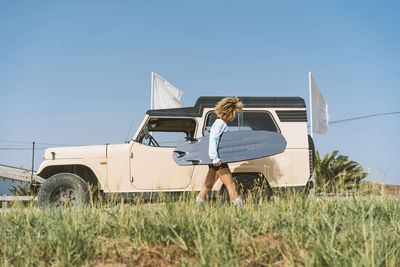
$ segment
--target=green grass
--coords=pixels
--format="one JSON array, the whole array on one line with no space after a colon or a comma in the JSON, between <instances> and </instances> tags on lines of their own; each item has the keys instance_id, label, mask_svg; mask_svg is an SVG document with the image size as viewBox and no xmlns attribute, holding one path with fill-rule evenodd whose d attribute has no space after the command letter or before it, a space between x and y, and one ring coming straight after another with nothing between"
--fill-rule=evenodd
<instances>
[{"instance_id":1,"label":"green grass","mask_svg":"<svg viewBox=\"0 0 400 267\"><path fill-rule=\"evenodd\" d=\"M347 266L400 266L400 200L385 197L375 198L356 196L348 198L310 200L299 195L290 195L254 204L250 199L243 209L216 201L209 202L203 207L197 206L192 198L153 204L143 203L130 204L118 203L101 203L78 208L68 208L56 210L38 210L34 205L30 207L15 205L8 211L0 214L0 236L1 243L0 264L4 266L44 266L53 265L57 266L96 265L123 263L128 266L143 265L238 266L249 265L258 266L262 265Z\"/></svg>"}]
</instances>

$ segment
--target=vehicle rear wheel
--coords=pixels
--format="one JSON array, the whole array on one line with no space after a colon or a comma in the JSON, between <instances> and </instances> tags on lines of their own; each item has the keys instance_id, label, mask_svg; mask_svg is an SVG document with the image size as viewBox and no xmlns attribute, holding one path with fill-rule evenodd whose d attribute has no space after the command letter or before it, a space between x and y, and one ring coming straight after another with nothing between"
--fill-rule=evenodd
<instances>
[{"instance_id":1,"label":"vehicle rear wheel","mask_svg":"<svg viewBox=\"0 0 400 267\"><path fill-rule=\"evenodd\" d=\"M261 197L266 197L269 199L272 194L272 190L269 185L267 181L261 177L260 177L255 174L237 174L239 175L234 175L233 179L235 183L239 195L244 201L251 196L255 199L259 199ZM221 189L220 198L223 201L229 201L229 195L228 191L224 185L223 185Z\"/></svg>"},{"instance_id":2,"label":"vehicle rear wheel","mask_svg":"<svg viewBox=\"0 0 400 267\"><path fill-rule=\"evenodd\" d=\"M38 207L55 207L76 206L89 203L90 197L89 189L87 183L83 179L78 176L74 174L68 173L60 173L52 176L45 181L40 190L38 196Z\"/></svg>"}]
</instances>

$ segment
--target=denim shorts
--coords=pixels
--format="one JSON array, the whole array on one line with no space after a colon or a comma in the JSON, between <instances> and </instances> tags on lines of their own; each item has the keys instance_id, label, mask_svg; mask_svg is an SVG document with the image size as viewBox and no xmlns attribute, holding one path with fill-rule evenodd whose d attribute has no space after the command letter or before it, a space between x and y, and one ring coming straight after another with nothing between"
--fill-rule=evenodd
<instances>
[{"instance_id":1,"label":"denim shorts","mask_svg":"<svg viewBox=\"0 0 400 267\"><path fill-rule=\"evenodd\" d=\"M219 166L215 166L212 164L210 164L208 165L210 169L212 169L216 171L217 171L224 168L228 168L228 164L227 163L223 163Z\"/></svg>"}]
</instances>

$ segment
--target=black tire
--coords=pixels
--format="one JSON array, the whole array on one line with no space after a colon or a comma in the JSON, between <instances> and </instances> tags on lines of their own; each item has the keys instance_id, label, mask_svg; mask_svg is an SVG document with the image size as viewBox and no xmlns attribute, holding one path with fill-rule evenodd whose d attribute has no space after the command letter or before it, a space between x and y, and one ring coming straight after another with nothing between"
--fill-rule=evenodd
<instances>
[{"instance_id":1,"label":"black tire","mask_svg":"<svg viewBox=\"0 0 400 267\"><path fill-rule=\"evenodd\" d=\"M52 207L75 206L87 204L89 202L90 196L89 189L87 183L83 179L78 176L74 174L68 173L60 173L52 176L45 181L40 190L38 196L38 207Z\"/></svg>"},{"instance_id":2,"label":"black tire","mask_svg":"<svg viewBox=\"0 0 400 267\"><path fill-rule=\"evenodd\" d=\"M235 184L239 195L245 201L251 194L254 198L258 198L264 196L268 196L268 200L272 194L272 190L267 181L261 177L254 174L236 174L233 178ZM224 184L221 189L220 198L223 201L229 201L229 194Z\"/></svg>"}]
</instances>

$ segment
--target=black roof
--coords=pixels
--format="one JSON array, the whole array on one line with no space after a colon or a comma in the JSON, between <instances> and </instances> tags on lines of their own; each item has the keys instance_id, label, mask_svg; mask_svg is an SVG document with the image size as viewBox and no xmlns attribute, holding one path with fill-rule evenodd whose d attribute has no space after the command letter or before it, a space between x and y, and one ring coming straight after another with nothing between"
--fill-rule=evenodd
<instances>
[{"instance_id":1,"label":"black roof","mask_svg":"<svg viewBox=\"0 0 400 267\"><path fill-rule=\"evenodd\" d=\"M222 96L205 96L203 97L199 97L193 107L174 108L149 110L147 112L148 115L159 116L181 116L198 117L202 117L203 109L213 107L224 97ZM263 107L288 108L306 108L305 103L303 98L297 97L239 97L243 104L245 108L252 107L252 108Z\"/></svg>"}]
</instances>

